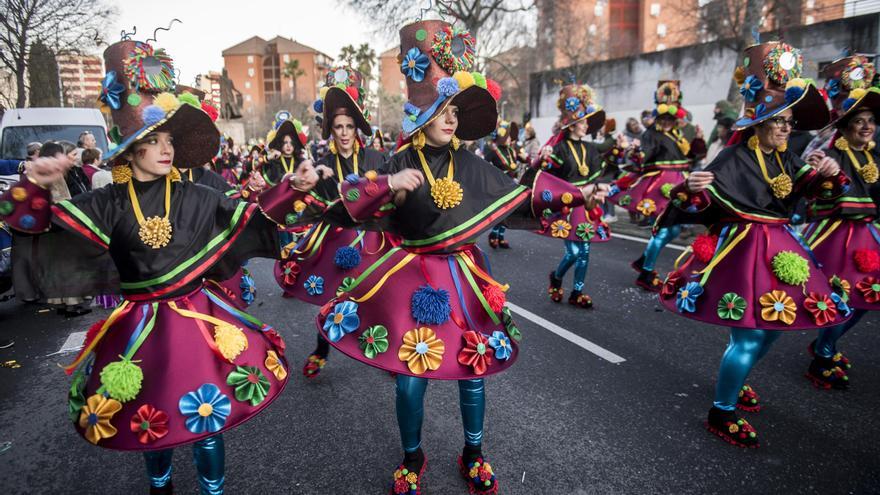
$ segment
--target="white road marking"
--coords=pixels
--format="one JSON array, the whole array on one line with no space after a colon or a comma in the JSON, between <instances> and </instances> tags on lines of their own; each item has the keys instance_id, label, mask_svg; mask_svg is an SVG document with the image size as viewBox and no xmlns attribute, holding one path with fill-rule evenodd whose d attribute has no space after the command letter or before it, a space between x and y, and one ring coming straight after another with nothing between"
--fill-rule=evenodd
<instances>
[{"instance_id":1,"label":"white road marking","mask_svg":"<svg viewBox=\"0 0 880 495\"><path fill-rule=\"evenodd\" d=\"M617 238L621 238L627 240L638 242L645 244L649 243L649 239L613 232L612 235L612 239ZM675 244L670 243L665 247L681 251L685 251L686 247Z\"/></svg>"},{"instance_id":2,"label":"white road marking","mask_svg":"<svg viewBox=\"0 0 880 495\"><path fill-rule=\"evenodd\" d=\"M79 351L83 346L87 332L83 331L81 332L74 332L69 335L58 351L47 355L45 357L62 354L70 352Z\"/></svg>"},{"instance_id":3,"label":"white road marking","mask_svg":"<svg viewBox=\"0 0 880 495\"><path fill-rule=\"evenodd\" d=\"M593 343L586 339L563 328L531 312L508 301L507 305L514 312L528 320L561 337L599 357L614 364L618 364L626 361L626 359Z\"/></svg>"}]
</instances>

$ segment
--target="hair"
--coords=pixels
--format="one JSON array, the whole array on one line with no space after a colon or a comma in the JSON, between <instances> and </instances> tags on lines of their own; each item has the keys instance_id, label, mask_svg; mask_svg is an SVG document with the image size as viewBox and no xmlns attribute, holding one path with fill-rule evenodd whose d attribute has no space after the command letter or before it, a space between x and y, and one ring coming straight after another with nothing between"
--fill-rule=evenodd
<instances>
[{"instance_id":1,"label":"hair","mask_svg":"<svg viewBox=\"0 0 880 495\"><path fill-rule=\"evenodd\" d=\"M42 144L38 142L30 142L32 143L28 143L26 149L28 157L29 156L35 153L39 153L40 150L42 146Z\"/></svg>"},{"instance_id":2,"label":"hair","mask_svg":"<svg viewBox=\"0 0 880 495\"><path fill-rule=\"evenodd\" d=\"M847 129L852 119L858 114L866 111L872 113L877 119L878 113L866 107L862 107L852 112L844 118L840 119L835 125L835 127L842 131Z\"/></svg>"},{"instance_id":3,"label":"hair","mask_svg":"<svg viewBox=\"0 0 880 495\"><path fill-rule=\"evenodd\" d=\"M58 144L62 146L64 154L68 154L78 147L73 143L69 141L61 140L63 141L58 141Z\"/></svg>"},{"instance_id":4,"label":"hair","mask_svg":"<svg viewBox=\"0 0 880 495\"><path fill-rule=\"evenodd\" d=\"M77 147L83 147L84 139L84 137L89 135L93 136L92 132L88 131L84 131L82 132L81 132L76 143Z\"/></svg>"},{"instance_id":5,"label":"hair","mask_svg":"<svg viewBox=\"0 0 880 495\"><path fill-rule=\"evenodd\" d=\"M83 150L81 157L81 161L83 165L94 164L100 157L100 150L90 148Z\"/></svg>"},{"instance_id":6,"label":"hair","mask_svg":"<svg viewBox=\"0 0 880 495\"><path fill-rule=\"evenodd\" d=\"M66 154L63 146L57 142L52 141L48 141L41 146L38 157L53 157L58 154Z\"/></svg>"}]
</instances>

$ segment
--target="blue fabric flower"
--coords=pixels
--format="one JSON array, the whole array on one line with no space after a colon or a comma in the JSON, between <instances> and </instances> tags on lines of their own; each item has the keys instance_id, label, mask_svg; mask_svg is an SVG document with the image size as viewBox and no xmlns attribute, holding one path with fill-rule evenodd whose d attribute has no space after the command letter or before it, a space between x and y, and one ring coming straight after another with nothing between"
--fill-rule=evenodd
<instances>
[{"instance_id":1,"label":"blue fabric flower","mask_svg":"<svg viewBox=\"0 0 880 495\"><path fill-rule=\"evenodd\" d=\"M688 282L685 286L679 289L676 298L676 306L679 312L695 312L695 304L696 300L703 292L703 288L698 282Z\"/></svg>"},{"instance_id":2,"label":"blue fabric flower","mask_svg":"<svg viewBox=\"0 0 880 495\"><path fill-rule=\"evenodd\" d=\"M312 275L305 281L304 286L310 296L315 296L323 294L324 290L324 281L322 277L314 275Z\"/></svg>"},{"instance_id":3,"label":"blue fabric flower","mask_svg":"<svg viewBox=\"0 0 880 495\"><path fill-rule=\"evenodd\" d=\"M319 99L317 99L313 104L313 108L316 113L321 114L323 113L323 100Z\"/></svg>"},{"instance_id":4,"label":"blue fabric flower","mask_svg":"<svg viewBox=\"0 0 880 495\"><path fill-rule=\"evenodd\" d=\"M450 299L449 292L443 289L434 289L428 285L424 285L414 292L411 298L411 314L414 320L423 324L442 324L449 320L451 312Z\"/></svg>"},{"instance_id":5,"label":"blue fabric flower","mask_svg":"<svg viewBox=\"0 0 880 495\"><path fill-rule=\"evenodd\" d=\"M511 356L512 351L510 339L501 331L494 331L488 339L488 343L493 349L495 358L501 360L508 360Z\"/></svg>"},{"instance_id":6,"label":"blue fabric flower","mask_svg":"<svg viewBox=\"0 0 880 495\"><path fill-rule=\"evenodd\" d=\"M825 88L827 94L830 99L835 99L840 93L841 88L840 85L840 80L836 78L831 79L827 80Z\"/></svg>"},{"instance_id":7,"label":"blue fabric flower","mask_svg":"<svg viewBox=\"0 0 880 495\"><path fill-rule=\"evenodd\" d=\"M144 108L142 115L143 121L146 126L151 126L156 124L162 120L165 117L166 113L162 108L156 105L149 105Z\"/></svg>"},{"instance_id":8,"label":"blue fabric flower","mask_svg":"<svg viewBox=\"0 0 880 495\"><path fill-rule=\"evenodd\" d=\"M846 98L842 104L842 107L843 111L847 111L855 104L857 100L854 98Z\"/></svg>"},{"instance_id":9,"label":"blue fabric flower","mask_svg":"<svg viewBox=\"0 0 880 495\"><path fill-rule=\"evenodd\" d=\"M256 293L255 283L254 279L250 276L249 272L245 270L243 276L241 277L240 288L242 292L241 298L248 306L252 304L255 299L255 291Z\"/></svg>"},{"instance_id":10,"label":"blue fabric flower","mask_svg":"<svg viewBox=\"0 0 880 495\"><path fill-rule=\"evenodd\" d=\"M796 86L792 86L785 90L785 101L789 104L793 103L799 99L803 94L806 88Z\"/></svg>"},{"instance_id":11,"label":"blue fabric flower","mask_svg":"<svg viewBox=\"0 0 880 495\"><path fill-rule=\"evenodd\" d=\"M446 77L439 80L437 84L437 91L440 97L447 98L452 96L459 92L459 85L457 80L452 77Z\"/></svg>"},{"instance_id":12,"label":"blue fabric flower","mask_svg":"<svg viewBox=\"0 0 880 495\"><path fill-rule=\"evenodd\" d=\"M343 270L349 270L359 265L361 261L361 256L358 250L350 246L345 246L338 248L333 259L336 266Z\"/></svg>"},{"instance_id":13,"label":"blue fabric flower","mask_svg":"<svg viewBox=\"0 0 880 495\"><path fill-rule=\"evenodd\" d=\"M228 397L220 392L219 388L211 383L205 383L195 391L184 394L179 401L179 411L186 417L185 424L188 430L196 435L206 432L217 432L224 426L227 418L231 411L231 403Z\"/></svg>"},{"instance_id":14,"label":"blue fabric flower","mask_svg":"<svg viewBox=\"0 0 880 495\"><path fill-rule=\"evenodd\" d=\"M125 86L116 80L117 75L115 71L108 71L102 81L102 88L100 96L100 100L115 110L119 110L122 105L121 97L125 90Z\"/></svg>"},{"instance_id":15,"label":"blue fabric flower","mask_svg":"<svg viewBox=\"0 0 880 495\"><path fill-rule=\"evenodd\" d=\"M830 297L835 304L838 310L844 317L848 317L852 312L852 310L845 301L843 301L842 297L836 293L831 293Z\"/></svg>"},{"instance_id":16,"label":"blue fabric flower","mask_svg":"<svg viewBox=\"0 0 880 495\"><path fill-rule=\"evenodd\" d=\"M345 180L351 185L357 185L360 179L358 175L356 174L353 173L346 175Z\"/></svg>"},{"instance_id":17,"label":"blue fabric flower","mask_svg":"<svg viewBox=\"0 0 880 495\"><path fill-rule=\"evenodd\" d=\"M580 100L576 97L573 96L566 98L564 106L566 111L573 112L579 108L580 104Z\"/></svg>"},{"instance_id":18,"label":"blue fabric flower","mask_svg":"<svg viewBox=\"0 0 880 495\"><path fill-rule=\"evenodd\" d=\"M333 311L328 315L324 323L323 327L331 341L337 342L346 334L352 333L357 330L360 324L360 320L357 313L358 305L351 301L347 301L336 304Z\"/></svg>"},{"instance_id":19,"label":"blue fabric flower","mask_svg":"<svg viewBox=\"0 0 880 495\"><path fill-rule=\"evenodd\" d=\"M598 226L597 229L597 234L601 240L602 238L603 240L607 238L607 233L606 229L602 226Z\"/></svg>"},{"instance_id":20,"label":"blue fabric flower","mask_svg":"<svg viewBox=\"0 0 880 495\"><path fill-rule=\"evenodd\" d=\"M417 46L409 49L401 63L401 71L408 77L417 82L423 81L425 73L430 64L428 56L420 51Z\"/></svg>"},{"instance_id":21,"label":"blue fabric flower","mask_svg":"<svg viewBox=\"0 0 880 495\"><path fill-rule=\"evenodd\" d=\"M414 117L418 117L421 111L419 107L407 101L404 105L404 112L408 115Z\"/></svg>"},{"instance_id":22,"label":"blue fabric flower","mask_svg":"<svg viewBox=\"0 0 880 495\"><path fill-rule=\"evenodd\" d=\"M552 192L548 190L544 190L541 194L541 198L544 202L548 202L548 203L552 201Z\"/></svg>"},{"instance_id":23,"label":"blue fabric flower","mask_svg":"<svg viewBox=\"0 0 880 495\"><path fill-rule=\"evenodd\" d=\"M763 89L763 84L760 79L753 75L749 75L745 80L743 84L740 88L740 92L747 102L754 102L758 93Z\"/></svg>"},{"instance_id":24,"label":"blue fabric flower","mask_svg":"<svg viewBox=\"0 0 880 495\"><path fill-rule=\"evenodd\" d=\"M588 105L586 108L586 113L589 114L596 112L596 108L592 105Z\"/></svg>"}]
</instances>

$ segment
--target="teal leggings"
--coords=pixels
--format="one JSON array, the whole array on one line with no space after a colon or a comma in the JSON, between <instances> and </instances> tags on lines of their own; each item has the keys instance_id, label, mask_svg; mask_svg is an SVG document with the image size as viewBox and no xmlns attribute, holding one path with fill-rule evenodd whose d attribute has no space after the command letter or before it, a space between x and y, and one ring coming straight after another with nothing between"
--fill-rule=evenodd
<instances>
[{"instance_id":1,"label":"teal leggings","mask_svg":"<svg viewBox=\"0 0 880 495\"><path fill-rule=\"evenodd\" d=\"M579 292L583 290L588 268L590 253L590 242L564 240L565 253L554 274L555 278L562 279L567 271L574 265L575 266L573 286L574 291Z\"/></svg>"},{"instance_id":2,"label":"teal leggings","mask_svg":"<svg viewBox=\"0 0 880 495\"><path fill-rule=\"evenodd\" d=\"M722 358L716 388L714 406L722 410L733 411L738 400L738 394L751 370L758 361L766 354L781 332L756 329L747 329L731 327L729 344Z\"/></svg>"},{"instance_id":3,"label":"teal leggings","mask_svg":"<svg viewBox=\"0 0 880 495\"><path fill-rule=\"evenodd\" d=\"M223 494L225 462L225 452L222 434L218 434L193 443L193 458L197 473L201 495L218 495ZM144 452L147 472L151 487L163 488L171 481L173 449L166 449L157 451Z\"/></svg>"},{"instance_id":4,"label":"teal leggings","mask_svg":"<svg viewBox=\"0 0 880 495\"><path fill-rule=\"evenodd\" d=\"M655 264L658 257L663 248L673 240L679 236L681 232L681 225L675 225L670 227L665 227L658 230L656 234L651 237L643 254L644 260L642 267L645 270L650 271L654 270Z\"/></svg>"},{"instance_id":5,"label":"teal leggings","mask_svg":"<svg viewBox=\"0 0 880 495\"><path fill-rule=\"evenodd\" d=\"M836 343L841 337L861 320L867 312L867 310L861 309L855 309L851 318L843 324L832 327L823 328L819 330L814 349L818 357L831 358L837 353Z\"/></svg>"},{"instance_id":6,"label":"teal leggings","mask_svg":"<svg viewBox=\"0 0 880 495\"><path fill-rule=\"evenodd\" d=\"M410 453L417 451L421 445L421 432L424 414L424 397L428 382L426 378L398 375L396 379L397 384L396 393L396 410L402 445L405 452ZM466 445L478 447L482 442L485 411L484 379L458 380L461 412Z\"/></svg>"}]
</instances>

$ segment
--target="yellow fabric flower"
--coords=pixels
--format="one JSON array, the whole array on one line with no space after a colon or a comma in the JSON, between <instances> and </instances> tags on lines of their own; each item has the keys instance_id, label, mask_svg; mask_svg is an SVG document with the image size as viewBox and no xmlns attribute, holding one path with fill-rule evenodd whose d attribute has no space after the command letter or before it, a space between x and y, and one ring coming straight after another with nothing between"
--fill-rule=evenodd
<instances>
[{"instance_id":1,"label":"yellow fabric flower","mask_svg":"<svg viewBox=\"0 0 880 495\"><path fill-rule=\"evenodd\" d=\"M417 375L421 375L428 370L436 370L440 366L445 349L445 345L442 340L438 339L435 333L432 329L425 327L422 327L408 331L403 337L403 345L399 348L398 357L401 361L406 361L410 371Z\"/></svg>"},{"instance_id":2,"label":"yellow fabric flower","mask_svg":"<svg viewBox=\"0 0 880 495\"><path fill-rule=\"evenodd\" d=\"M374 170L370 170L366 172L365 171L364 177L370 181L374 181L378 178L378 173Z\"/></svg>"},{"instance_id":3,"label":"yellow fabric flower","mask_svg":"<svg viewBox=\"0 0 880 495\"><path fill-rule=\"evenodd\" d=\"M418 475L417 474L413 472L409 472L406 476L406 478L405 478L408 483L413 484L417 483L418 479Z\"/></svg>"},{"instance_id":4,"label":"yellow fabric flower","mask_svg":"<svg viewBox=\"0 0 880 495\"><path fill-rule=\"evenodd\" d=\"M642 214L646 216L650 216L652 214L656 211L656 204L653 200L649 198L644 198L646 199L641 200L638 205L636 209Z\"/></svg>"},{"instance_id":5,"label":"yellow fabric flower","mask_svg":"<svg viewBox=\"0 0 880 495\"><path fill-rule=\"evenodd\" d=\"M573 200L573 196L570 192L566 192L562 194L561 199L562 203L566 205L571 204Z\"/></svg>"},{"instance_id":6,"label":"yellow fabric flower","mask_svg":"<svg viewBox=\"0 0 880 495\"><path fill-rule=\"evenodd\" d=\"M300 200L296 200L293 204L293 207L295 212L300 213L305 210L307 206L306 203Z\"/></svg>"},{"instance_id":7,"label":"yellow fabric flower","mask_svg":"<svg viewBox=\"0 0 880 495\"><path fill-rule=\"evenodd\" d=\"M267 353L267 357L264 364L267 370L271 372L275 376L277 380L282 381L286 378L288 374L287 371L282 364L276 352L270 349Z\"/></svg>"},{"instance_id":8,"label":"yellow fabric flower","mask_svg":"<svg viewBox=\"0 0 880 495\"><path fill-rule=\"evenodd\" d=\"M559 238L566 238L569 236L571 228L572 228L571 224L563 220L557 220L552 223L550 227L551 231L551 236Z\"/></svg>"},{"instance_id":9,"label":"yellow fabric flower","mask_svg":"<svg viewBox=\"0 0 880 495\"><path fill-rule=\"evenodd\" d=\"M105 397L101 394L94 394L88 398L86 404L82 406L79 419L79 426L85 429L85 437L90 443L97 444L101 439L110 438L116 435L117 430L110 422L114 415L122 409L122 405L119 401Z\"/></svg>"},{"instance_id":10,"label":"yellow fabric flower","mask_svg":"<svg viewBox=\"0 0 880 495\"><path fill-rule=\"evenodd\" d=\"M469 477L472 478L472 479L477 477L478 475L478 467L474 467L470 469L469 473Z\"/></svg>"},{"instance_id":11,"label":"yellow fabric flower","mask_svg":"<svg viewBox=\"0 0 880 495\"><path fill-rule=\"evenodd\" d=\"M174 94L167 92L163 92L156 96L153 103L154 104L159 107L167 113L177 109L180 105L180 101L178 99Z\"/></svg>"},{"instance_id":12,"label":"yellow fabric flower","mask_svg":"<svg viewBox=\"0 0 880 495\"><path fill-rule=\"evenodd\" d=\"M766 293L760 297L759 301L762 307L761 312L762 318L766 321L781 321L789 326L795 321L796 315L796 305L791 297L781 290L775 290Z\"/></svg>"},{"instance_id":13,"label":"yellow fabric flower","mask_svg":"<svg viewBox=\"0 0 880 495\"><path fill-rule=\"evenodd\" d=\"M214 336L216 344L223 356L230 361L233 361L240 353L248 348L248 340L243 331L234 325L227 324L216 326Z\"/></svg>"}]
</instances>

